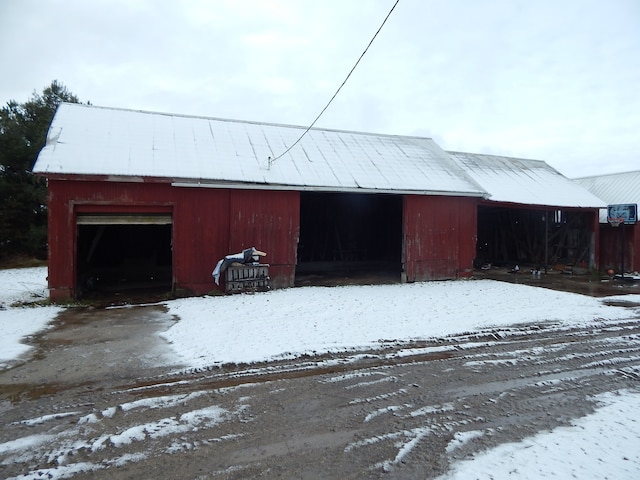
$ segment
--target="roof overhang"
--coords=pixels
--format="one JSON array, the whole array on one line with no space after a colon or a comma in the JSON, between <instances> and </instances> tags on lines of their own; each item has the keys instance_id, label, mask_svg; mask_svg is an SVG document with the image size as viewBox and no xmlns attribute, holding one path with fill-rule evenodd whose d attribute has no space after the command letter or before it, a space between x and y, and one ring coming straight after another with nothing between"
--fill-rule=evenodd
<instances>
[{"instance_id":1,"label":"roof overhang","mask_svg":"<svg viewBox=\"0 0 640 480\"><path fill-rule=\"evenodd\" d=\"M243 182L216 181L201 179L200 180L157 177L101 175L54 174L49 173L36 174L54 180L62 180L96 182L147 183L160 183L169 184L173 187L180 188L199 188L245 190L303 191L310 192L333 192L375 194L418 195L463 197L472 197L484 199L489 197L481 192L428 190L392 189L356 188L315 185L300 185L266 184Z\"/></svg>"},{"instance_id":2,"label":"roof overhang","mask_svg":"<svg viewBox=\"0 0 640 480\"><path fill-rule=\"evenodd\" d=\"M517 209L538 210L545 210L549 211L560 210L590 210L588 211L598 210L603 207L597 206L564 205L531 204L515 203L514 202L496 201L484 198L479 205L491 207L500 207Z\"/></svg>"},{"instance_id":3,"label":"roof overhang","mask_svg":"<svg viewBox=\"0 0 640 480\"><path fill-rule=\"evenodd\" d=\"M244 183L188 181L173 181L171 186L181 188L209 188L213 189L266 190L289 191L354 193L373 194L419 195L467 197L486 198L483 194L476 192L459 192L428 190L402 190L386 189L331 187L308 185L291 185L269 184Z\"/></svg>"}]
</instances>

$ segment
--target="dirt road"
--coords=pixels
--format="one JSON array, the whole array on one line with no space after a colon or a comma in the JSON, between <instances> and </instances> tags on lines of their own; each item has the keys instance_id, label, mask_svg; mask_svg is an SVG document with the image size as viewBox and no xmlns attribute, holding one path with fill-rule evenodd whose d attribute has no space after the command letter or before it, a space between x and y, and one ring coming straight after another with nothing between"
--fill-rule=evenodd
<instances>
[{"instance_id":1,"label":"dirt road","mask_svg":"<svg viewBox=\"0 0 640 480\"><path fill-rule=\"evenodd\" d=\"M171 363L170 350L154 335L174 322L160 306L105 310L68 310L60 316L57 327L35 340L39 346L37 357L0 373L0 475L4 478L58 478L133 479L156 478L205 479L276 478L316 479L381 478L399 479L432 478L445 472L454 460L564 424L594 410L592 395L628 388L640 388L640 306L627 303L630 319L594 323L587 328L571 328L552 322L493 330L422 342L384 345L380 350L265 364L189 371ZM469 432L469 441L455 444L456 433Z\"/></svg>"}]
</instances>

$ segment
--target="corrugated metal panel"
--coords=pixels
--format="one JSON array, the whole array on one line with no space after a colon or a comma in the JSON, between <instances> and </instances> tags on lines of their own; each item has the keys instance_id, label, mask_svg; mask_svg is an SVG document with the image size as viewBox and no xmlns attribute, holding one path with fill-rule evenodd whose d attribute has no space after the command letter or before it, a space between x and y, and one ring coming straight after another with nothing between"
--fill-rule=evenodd
<instances>
[{"instance_id":1,"label":"corrugated metal panel","mask_svg":"<svg viewBox=\"0 0 640 480\"><path fill-rule=\"evenodd\" d=\"M585 188L608 204L616 204L635 203L640 204L640 170L636 171L613 174L586 177L573 179L574 181Z\"/></svg>"},{"instance_id":2,"label":"corrugated metal panel","mask_svg":"<svg viewBox=\"0 0 640 480\"><path fill-rule=\"evenodd\" d=\"M598 208L604 205L602 200L586 189L562 175L543 161L513 158L509 157L458 152L449 152L453 159L490 195L489 200L495 202L500 202L557 207L567 207Z\"/></svg>"},{"instance_id":3,"label":"corrugated metal panel","mask_svg":"<svg viewBox=\"0 0 640 480\"><path fill-rule=\"evenodd\" d=\"M618 204L629 204L634 203L640 206L640 170L636 171L597 176L593 176L573 179L574 181L604 201L607 205ZM601 209L600 214L600 223L607 223L607 209Z\"/></svg>"},{"instance_id":4,"label":"corrugated metal panel","mask_svg":"<svg viewBox=\"0 0 640 480\"><path fill-rule=\"evenodd\" d=\"M328 130L313 129L289 152L271 164L268 159L277 157L298 139L306 128L300 127L196 117L191 117L106 108L75 104L61 104L48 131L47 143L34 166L34 172L48 174L99 175L180 179L193 184L231 182L246 184L286 186L292 189L331 189L337 191L409 191L413 192L481 196L485 194L432 139Z\"/></svg>"}]
</instances>

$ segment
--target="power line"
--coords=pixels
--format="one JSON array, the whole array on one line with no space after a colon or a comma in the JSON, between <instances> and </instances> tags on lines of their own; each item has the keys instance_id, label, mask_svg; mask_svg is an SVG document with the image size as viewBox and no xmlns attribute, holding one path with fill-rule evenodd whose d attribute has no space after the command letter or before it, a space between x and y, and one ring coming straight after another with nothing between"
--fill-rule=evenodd
<instances>
[{"instance_id":1,"label":"power line","mask_svg":"<svg viewBox=\"0 0 640 480\"><path fill-rule=\"evenodd\" d=\"M268 157L268 163L269 167L277 160L287 153L301 141L303 137L307 134L328 108L332 102L336 97L348 80L370 47L392 13L396 7L400 0L396 0L394 4L384 19L382 23L348 74L345 79L326 105L317 116L306 130L302 133L298 139L281 154L274 158Z\"/></svg>"}]
</instances>

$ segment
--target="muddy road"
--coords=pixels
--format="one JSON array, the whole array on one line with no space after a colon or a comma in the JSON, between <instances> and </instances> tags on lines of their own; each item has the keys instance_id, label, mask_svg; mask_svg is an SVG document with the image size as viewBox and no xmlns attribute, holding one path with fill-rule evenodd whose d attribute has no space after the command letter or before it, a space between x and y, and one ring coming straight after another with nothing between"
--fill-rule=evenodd
<instances>
[{"instance_id":1,"label":"muddy road","mask_svg":"<svg viewBox=\"0 0 640 480\"><path fill-rule=\"evenodd\" d=\"M451 462L506 442L516 441L590 413L595 407L592 396L605 392L640 388L640 305L628 303L629 319L597 322L577 329L551 322L461 334L425 342L385 344L381 349L246 366L185 370L156 335L174 322L159 305L107 310L68 309L59 318L56 327L33 340L38 347L36 356L0 373L0 474L1 478L188 479L294 478L299 479L432 478L446 472ZM456 443L456 433L473 432L468 441Z\"/></svg>"}]
</instances>

